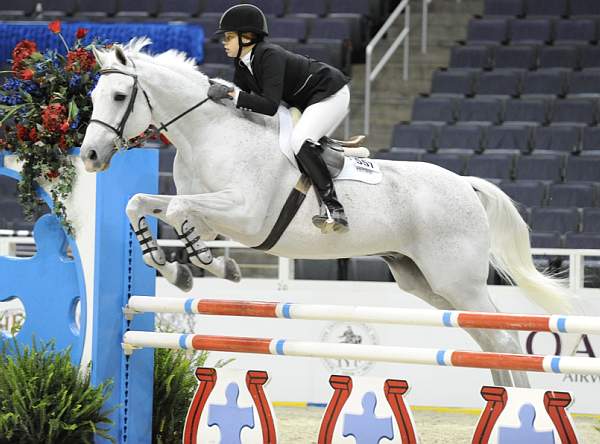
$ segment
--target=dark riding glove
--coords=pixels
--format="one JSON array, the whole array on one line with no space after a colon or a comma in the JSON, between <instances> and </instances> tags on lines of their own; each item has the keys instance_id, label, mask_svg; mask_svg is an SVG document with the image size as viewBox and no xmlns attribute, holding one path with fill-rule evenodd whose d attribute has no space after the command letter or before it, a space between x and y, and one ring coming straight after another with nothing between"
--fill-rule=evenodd
<instances>
[{"instance_id":1,"label":"dark riding glove","mask_svg":"<svg viewBox=\"0 0 600 444\"><path fill-rule=\"evenodd\" d=\"M207 92L207 96L211 99L215 101L221 100L226 98L227 99L232 99L234 98L228 94L234 91L234 88L230 86L212 80L209 80L210 86Z\"/></svg>"}]
</instances>

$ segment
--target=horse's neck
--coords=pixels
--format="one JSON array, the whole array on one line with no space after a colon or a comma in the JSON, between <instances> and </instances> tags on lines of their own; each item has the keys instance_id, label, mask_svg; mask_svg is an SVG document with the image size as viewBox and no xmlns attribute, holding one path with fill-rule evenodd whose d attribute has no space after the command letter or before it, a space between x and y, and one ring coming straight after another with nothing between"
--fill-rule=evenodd
<instances>
[{"instance_id":1,"label":"horse's neck","mask_svg":"<svg viewBox=\"0 0 600 444\"><path fill-rule=\"evenodd\" d=\"M166 135L178 151L175 177L180 173L190 177L188 183L195 182L194 189L201 188L204 192L218 190L237 181L232 175L239 175L241 170L255 167L264 174L281 174L285 164L275 160L283 157L278 148L277 122L256 115L251 121L240 112L232 108L232 103L220 104L210 100L205 103L169 126ZM156 74L145 79L144 84L150 87L153 106L154 125L158 127L206 98L208 78L199 73L190 76L172 71L163 67L155 67Z\"/></svg>"}]
</instances>

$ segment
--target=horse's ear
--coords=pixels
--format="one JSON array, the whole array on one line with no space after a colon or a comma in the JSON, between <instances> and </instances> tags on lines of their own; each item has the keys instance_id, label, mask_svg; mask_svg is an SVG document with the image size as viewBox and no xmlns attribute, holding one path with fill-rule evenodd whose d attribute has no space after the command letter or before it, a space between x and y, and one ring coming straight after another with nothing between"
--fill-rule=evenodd
<instances>
[{"instance_id":1,"label":"horse's ear","mask_svg":"<svg viewBox=\"0 0 600 444\"><path fill-rule=\"evenodd\" d=\"M119 45L115 46L115 51L116 57L118 62L125 66L127 65L127 59L123 50Z\"/></svg>"},{"instance_id":2,"label":"horse's ear","mask_svg":"<svg viewBox=\"0 0 600 444\"><path fill-rule=\"evenodd\" d=\"M104 53L96 48L93 44L91 48L97 62L101 69L104 66L105 62L104 57Z\"/></svg>"}]
</instances>

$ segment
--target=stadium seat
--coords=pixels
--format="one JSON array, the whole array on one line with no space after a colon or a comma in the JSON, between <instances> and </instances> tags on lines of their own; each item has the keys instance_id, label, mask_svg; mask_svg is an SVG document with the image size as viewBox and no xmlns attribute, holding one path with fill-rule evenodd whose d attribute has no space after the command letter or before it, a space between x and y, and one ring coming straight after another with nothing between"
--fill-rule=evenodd
<instances>
[{"instance_id":1,"label":"stadium seat","mask_svg":"<svg viewBox=\"0 0 600 444\"><path fill-rule=\"evenodd\" d=\"M458 121L465 122L497 124L501 122L502 118L502 101L497 98L476 97L460 100L458 104Z\"/></svg>"},{"instance_id":2,"label":"stadium seat","mask_svg":"<svg viewBox=\"0 0 600 444\"><path fill-rule=\"evenodd\" d=\"M173 165L176 153L176 149L172 147L168 147L159 150L159 172L173 172Z\"/></svg>"},{"instance_id":3,"label":"stadium seat","mask_svg":"<svg viewBox=\"0 0 600 444\"><path fill-rule=\"evenodd\" d=\"M437 128L435 125L421 124L404 124L401 123L394 125L390 147L394 148L419 149L430 151L435 151L436 147Z\"/></svg>"},{"instance_id":4,"label":"stadium seat","mask_svg":"<svg viewBox=\"0 0 600 444\"><path fill-rule=\"evenodd\" d=\"M566 180L571 181L600 182L600 158L586 156L582 157L576 156L569 156L566 169Z\"/></svg>"},{"instance_id":5,"label":"stadium seat","mask_svg":"<svg viewBox=\"0 0 600 444\"><path fill-rule=\"evenodd\" d=\"M581 58L580 60L581 68L585 70L595 70L600 69L600 46L585 45L581 49Z\"/></svg>"},{"instance_id":6,"label":"stadium seat","mask_svg":"<svg viewBox=\"0 0 600 444\"><path fill-rule=\"evenodd\" d=\"M571 231L579 231L580 217L578 210L575 208L549 208L533 207L531 214L531 227L534 232L554 232L565 233Z\"/></svg>"},{"instance_id":7,"label":"stadium seat","mask_svg":"<svg viewBox=\"0 0 600 444\"><path fill-rule=\"evenodd\" d=\"M10 20L20 19L24 17L31 17L35 10L36 5L38 2L34 0L27 0L13 1L7 0L9 1L0 1L0 18Z\"/></svg>"},{"instance_id":8,"label":"stadium seat","mask_svg":"<svg viewBox=\"0 0 600 444\"><path fill-rule=\"evenodd\" d=\"M269 37L271 41L278 44L286 41L299 42L304 42L307 37L307 23L305 19L300 17L285 17L281 18L272 18L268 19L269 33Z\"/></svg>"},{"instance_id":9,"label":"stadium seat","mask_svg":"<svg viewBox=\"0 0 600 444\"><path fill-rule=\"evenodd\" d=\"M43 0L41 3L42 13L42 17L47 19L58 18L63 18L66 16L72 16L77 8L77 4L76 0Z\"/></svg>"},{"instance_id":10,"label":"stadium seat","mask_svg":"<svg viewBox=\"0 0 600 444\"><path fill-rule=\"evenodd\" d=\"M115 17L119 19L126 19L128 20L135 19L139 20L144 18L153 17L158 13L159 7L159 0L119 0L118 5L118 10Z\"/></svg>"},{"instance_id":11,"label":"stadium seat","mask_svg":"<svg viewBox=\"0 0 600 444\"><path fill-rule=\"evenodd\" d=\"M485 150L497 152L527 153L531 151L532 128L528 126L509 125L507 126L490 126L487 130L485 140Z\"/></svg>"},{"instance_id":12,"label":"stadium seat","mask_svg":"<svg viewBox=\"0 0 600 444\"><path fill-rule=\"evenodd\" d=\"M503 181L499 187L512 199L525 207L537 207L545 205L546 193L546 187L544 183L537 181Z\"/></svg>"},{"instance_id":13,"label":"stadium seat","mask_svg":"<svg viewBox=\"0 0 600 444\"><path fill-rule=\"evenodd\" d=\"M514 19L509 21L509 37L511 45L518 44L530 44L543 45L550 42L552 38L552 24L550 20L541 18L543 19Z\"/></svg>"},{"instance_id":14,"label":"stadium seat","mask_svg":"<svg viewBox=\"0 0 600 444\"><path fill-rule=\"evenodd\" d=\"M452 125L440 127L439 133L437 139L437 148L440 153L448 152L452 152L470 154L482 152L483 130L481 127L474 126Z\"/></svg>"},{"instance_id":15,"label":"stadium seat","mask_svg":"<svg viewBox=\"0 0 600 444\"><path fill-rule=\"evenodd\" d=\"M565 156L558 154L532 154L527 156L521 156L517 158L515 170L515 178L518 180L531 180L553 182L560 182L563 178L565 166Z\"/></svg>"},{"instance_id":16,"label":"stadium seat","mask_svg":"<svg viewBox=\"0 0 600 444\"><path fill-rule=\"evenodd\" d=\"M263 11L266 16L275 16L279 17L285 15L285 2L281 0L248 0L243 2L252 4L258 7Z\"/></svg>"},{"instance_id":17,"label":"stadium seat","mask_svg":"<svg viewBox=\"0 0 600 444\"><path fill-rule=\"evenodd\" d=\"M326 15L328 11L327 10L328 3L323 1L317 0L288 0L287 15L293 15L309 17L322 17Z\"/></svg>"},{"instance_id":18,"label":"stadium seat","mask_svg":"<svg viewBox=\"0 0 600 444\"><path fill-rule=\"evenodd\" d=\"M422 156L422 161L425 162L434 164L453 172L457 174L463 174L465 170L466 166L466 156L458 154L446 153L441 154L435 153L427 153Z\"/></svg>"},{"instance_id":19,"label":"stadium seat","mask_svg":"<svg viewBox=\"0 0 600 444\"><path fill-rule=\"evenodd\" d=\"M164 195L176 195L177 192L173 178L173 174L170 172L159 172L159 194Z\"/></svg>"},{"instance_id":20,"label":"stadium seat","mask_svg":"<svg viewBox=\"0 0 600 444\"><path fill-rule=\"evenodd\" d=\"M455 46L451 48L451 52L449 66L450 68L469 69L475 69L477 70L491 68L491 53L490 49L484 46Z\"/></svg>"},{"instance_id":21,"label":"stadium seat","mask_svg":"<svg viewBox=\"0 0 600 444\"><path fill-rule=\"evenodd\" d=\"M524 4L524 0L486 0L484 4L484 16L495 16L518 17L523 16L525 11Z\"/></svg>"},{"instance_id":22,"label":"stadium seat","mask_svg":"<svg viewBox=\"0 0 600 444\"><path fill-rule=\"evenodd\" d=\"M600 233L581 233L569 232L565 234L565 238L564 247L572 249L600 249Z\"/></svg>"},{"instance_id":23,"label":"stadium seat","mask_svg":"<svg viewBox=\"0 0 600 444\"><path fill-rule=\"evenodd\" d=\"M240 2L233 0L211 0L209 1L201 1L201 13L204 17L213 19L217 24L221 16L226 10Z\"/></svg>"},{"instance_id":24,"label":"stadium seat","mask_svg":"<svg viewBox=\"0 0 600 444\"><path fill-rule=\"evenodd\" d=\"M585 0L570 0L570 12L571 16L600 16L600 3L595 1Z\"/></svg>"},{"instance_id":25,"label":"stadium seat","mask_svg":"<svg viewBox=\"0 0 600 444\"><path fill-rule=\"evenodd\" d=\"M478 19L474 18L469 21L467 31L467 43L470 45L499 45L505 43L507 40L507 20L502 18Z\"/></svg>"},{"instance_id":26,"label":"stadium seat","mask_svg":"<svg viewBox=\"0 0 600 444\"><path fill-rule=\"evenodd\" d=\"M582 232L589 233L600 233L600 208L584 208L582 216Z\"/></svg>"},{"instance_id":27,"label":"stadium seat","mask_svg":"<svg viewBox=\"0 0 600 444\"><path fill-rule=\"evenodd\" d=\"M453 100L449 98L445 98L431 97L427 98L421 97L417 97L414 101L412 111L412 121L426 121L442 123L449 123L455 121L455 104Z\"/></svg>"},{"instance_id":28,"label":"stadium seat","mask_svg":"<svg viewBox=\"0 0 600 444\"><path fill-rule=\"evenodd\" d=\"M234 73L234 66L230 63L226 64L218 63L205 63L198 66L199 70L205 74L210 78L219 78L230 81L233 81Z\"/></svg>"},{"instance_id":29,"label":"stadium seat","mask_svg":"<svg viewBox=\"0 0 600 444\"><path fill-rule=\"evenodd\" d=\"M537 50L536 46L520 45L518 46L499 46L494 49L494 69L497 70L530 70L537 67Z\"/></svg>"},{"instance_id":30,"label":"stadium seat","mask_svg":"<svg viewBox=\"0 0 600 444\"><path fill-rule=\"evenodd\" d=\"M596 194L592 185L583 183L565 183L563 184L551 184L549 188L548 202L548 206L553 207L579 207L579 208L595 206L596 200Z\"/></svg>"},{"instance_id":31,"label":"stadium seat","mask_svg":"<svg viewBox=\"0 0 600 444\"><path fill-rule=\"evenodd\" d=\"M584 127L582 134L582 142L581 146L582 152L580 153L586 155L591 154L596 155L600 155L600 126L594 126L592 127Z\"/></svg>"},{"instance_id":32,"label":"stadium seat","mask_svg":"<svg viewBox=\"0 0 600 444\"><path fill-rule=\"evenodd\" d=\"M594 71L584 70L586 71L572 72L569 79L568 97L585 97L600 98L600 71Z\"/></svg>"},{"instance_id":33,"label":"stadium seat","mask_svg":"<svg viewBox=\"0 0 600 444\"><path fill-rule=\"evenodd\" d=\"M218 20L215 20L214 17L208 16L201 16L193 19L194 23L203 27L204 33L204 42L212 41L215 42L219 39L215 34L218 27Z\"/></svg>"},{"instance_id":34,"label":"stadium seat","mask_svg":"<svg viewBox=\"0 0 600 444\"><path fill-rule=\"evenodd\" d=\"M550 126L548 127L539 127L535 129L533 136L533 145L535 153L546 152L556 152L572 154L580 152L580 132L579 128L571 126Z\"/></svg>"},{"instance_id":35,"label":"stadium seat","mask_svg":"<svg viewBox=\"0 0 600 444\"><path fill-rule=\"evenodd\" d=\"M431 89L431 96L459 96L472 95L474 90L475 80L475 75L473 72L469 72L452 70L448 71L442 70L436 70L433 74Z\"/></svg>"},{"instance_id":36,"label":"stadium seat","mask_svg":"<svg viewBox=\"0 0 600 444\"><path fill-rule=\"evenodd\" d=\"M527 17L537 16L552 17L556 17L565 16L568 11L568 0L526 0L526 5Z\"/></svg>"},{"instance_id":37,"label":"stadium seat","mask_svg":"<svg viewBox=\"0 0 600 444\"><path fill-rule=\"evenodd\" d=\"M173 20L182 20L186 21L196 17L200 11L200 3L196 0L162 0L160 10L158 14L158 19Z\"/></svg>"},{"instance_id":38,"label":"stadium seat","mask_svg":"<svg viewBox=\"0 0 600 444\"><path fill-rule=\"evenodd\" d=\"M407 150L400 148L393 148L389 150L381 150L374 154L374 158L383 160L404 161L421 161L422 157L422 153L415 150Z\"/></svg>"},{"instance_id":39,"label":"stadium seat","mask_svg":"<svg viewBox=\"0 0 600 444\"><path fill-rule=\"evenodd\" d=\"M567 89L566 73L555 70L540 70L534 71L526 72L522 84L521 95L524 98L565 96Z\"/></svg>"},{"instance_id":40,"label":"stadium seat","mask_svg":"<svg viewBox=\"0 0 600 444\"><path fill-rule=\"evenodd\" d=\"M532 98L530 99L510 99L506 101L504 113L504 123L517 124L529 124L542 125L548 122L548 112L545 100Z\"/></svg>"},{"instance_id":41,"label":"stadium seat","mask_svg":"<svg viewBox=\"0 0 600 444\"><path fill-rule=\"evenodd\" d=\"M204 63L209 63L216 64L214 63L223 64L231 64L232 62L230 58L227 55L221 43L217 42L208 41L207 43L205 40L204 47Z\"/></svg>"},{"instance_id":42,"label":"stadium seat","mask_svg":"<svg viewBox=\"0 0 600 444\"><path fill-rule=\"evenodd\" d=\"M597 42L598 38L598 32L595 20L587 19L569 19L567 20L556 20L555 25L554 44L574 44L578 45L587 44L593 44Z\"/></svg>"},{"instance_id":43,"label":"stadium seat","mask_svg":"<svg viewBox=\"0 0 600 444\"><path fill-rule=\"evenodd\" d=\"M556 231L544 232L536 232L538 231L530 233L531 245L534 248L562 248L562 244L561 233Z\"/></svg>"},{"instance_id":44,"label":"stadium seat","mask_svg":"<svg viewBox=\"0 0 600 444\"><path fill-rule=\"evenodd\" d=\"M297 279L324 280L338 280L338 260L320 260L298 259L294 261L295 271L294 278Z\"/></svg>"},{"instance_id":45,"label":"stadium seat","mask_svg":"<svg viewBox=\"0 0 600 444\"><path fill-rule=\"evenodd\" d=\"M0 199L7 198L14 199L17 195L17 181L4 175L0 175Z\"/></svg>"},{"instance_id":46,"label":"stadium seat","mask_svg":"<svg viewBox=\"0 0 600 444\"><path fill-rule=\"evenodd\" d=\"M382 258L378 257L363 256L350 258L348 265L348 280L353 281L373 281L390 282L394 280L388 266Z\"/></svg>"},{"instance_id":47,"label":"stadium seat","mask_svg":"<svg viewBox=\"0 0 600 444\"><path fill-rule=\"evenodd\" d=\"M509 180L513 178L514 164L514 155L510 154L498 154L494 153L490 154L475 155L468 160L466 175L475 176L487 179Z\"/></svg>"},{"instance_id":48,"label":"stadium seat","mask_svg":"<svg viewBox=\"0 0 600 444\"><path fill-rule=\"evenodd\" d=\"M117 8L117 0L108 0L100 2L96 0L78 0L78 8L75 14L75 18L82 20L102 20L115 15Z\"/></svg>"},{"instance_id":49,"label":"stadium seat","mask_svg":"<svg viewBox=\"0 0 600 444\"><path fill-rule=\"evenodd\" d=\"M563 124L584 126L585 125L594 125L597 120L597 101L590 99L561 99L554 102L551 114L551 124Z\"/></svg>"},{"instance_id":50,"label":"stadium seat","mask_svg":"<svg viewBox=\"0 0 600 444\"><path fill-rule=\"evenodd\" d=\"M569 45L563 45L559 46L546 46L539 49L539 68L562 68L568 70L578 69L580 64L579 59L579 54L577 48Z\"/></svg>"},{"instance_id":51,"label":"stadium seat","mask_svg":"<svg viewBox=\"0 0 600 444\"><path fill-rule=\"evenodd\" d=\"M478 80L476 90L476 95L490 95L504 97L518 96L520 94L521 74L514 72L501 72L495 71L481 73Z\"/></svg>"}]
</instances>

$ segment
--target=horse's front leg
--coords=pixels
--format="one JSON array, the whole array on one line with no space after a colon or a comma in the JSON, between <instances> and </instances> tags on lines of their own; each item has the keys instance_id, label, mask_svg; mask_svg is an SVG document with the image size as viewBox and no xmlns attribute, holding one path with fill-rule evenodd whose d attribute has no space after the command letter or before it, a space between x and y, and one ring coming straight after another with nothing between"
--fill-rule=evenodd
<instances>
[{"instance_id":1,"label":"horse's front leg","mask_svg":"<svg viewBox=\"0 0 600 444\"><path fill-rule=\"evenodd\" d=\"M188 266L175 262L167 262L164 250L160 247L150 231L146 218L149 215L158 218L166 223L170 223L166 218L168 205L175 196L163 195L136 194L129 201L126 210L131 225L142 250L144 262L149 266L157 270L171 283L183 291L190 291L193 285L193 277L191 271Z\"/></svg>"},{"instance_id":2,"label":"horse's front leg","mask_svg":"<svg viewBox=\"0 0 600 444\"><path fill-rule=\"evenodd\" d=\"M195 195L178 195L169 205L167 212L167 220L176 230L181 240L183 241L191 263L210 272L216 276L236 282L241 281L241 273L238 265L234 259L222 256L214 257L200 235L197 225L199 221L214 220L224 221L229 220L234 224L243 202L238 193L227 190L213 193L206 193Z\"/></svg>"}]
</instances>

